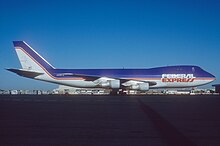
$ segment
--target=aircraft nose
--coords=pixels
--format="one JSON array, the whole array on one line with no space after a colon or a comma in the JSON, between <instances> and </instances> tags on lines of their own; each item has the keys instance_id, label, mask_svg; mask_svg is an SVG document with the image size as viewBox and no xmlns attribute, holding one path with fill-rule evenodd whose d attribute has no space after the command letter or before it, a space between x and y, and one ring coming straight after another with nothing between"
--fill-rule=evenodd
<instances>
[{"instance_id":1,"label":"aircraft nose","mask_svg":"<svg viewBox=\"0 0 220 146\"><path fill-rule=\"evenodd\" d=\"M216 79L215 75L212 79L212 81L216 80Z\"/></svg>"},{"instance_id":2,"label":"aircraft nose","mask_svg":"<svg viewBox=\"0 0 220 146\"><path fill-rule=\"evenodd\" d=\"M208 72L209 76L211 82L215 80L216 80L216 78L213 74L209 73Z\"/></svg>"}]
</instances>

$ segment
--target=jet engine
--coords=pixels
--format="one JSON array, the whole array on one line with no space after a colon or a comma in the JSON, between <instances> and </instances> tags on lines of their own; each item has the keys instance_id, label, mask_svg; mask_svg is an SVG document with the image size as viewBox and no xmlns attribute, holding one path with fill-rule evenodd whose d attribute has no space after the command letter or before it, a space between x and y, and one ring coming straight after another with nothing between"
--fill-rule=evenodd
<instances>
[{"instance_id":1,"label":"jet engine","mask_svg":"<svg viewBox=\"0 0 220 146\"><path fill-rule=\"evenodd\" d=\"M134 90L147 91L149 90L149 83L138 83L134 85L132 85L131 84L130 89Z\"/></svg>"},{"instance_id":2,"label":"jet engine","mask_svg":"<svg viewBox=\"0 0 220 146\"><path fill-rule=\"evenodd\" d=\"M120 81L118 80L108 80L99 84L100 86L106 88L119 89L120 87Z\"/></svg>"}]
</instances>

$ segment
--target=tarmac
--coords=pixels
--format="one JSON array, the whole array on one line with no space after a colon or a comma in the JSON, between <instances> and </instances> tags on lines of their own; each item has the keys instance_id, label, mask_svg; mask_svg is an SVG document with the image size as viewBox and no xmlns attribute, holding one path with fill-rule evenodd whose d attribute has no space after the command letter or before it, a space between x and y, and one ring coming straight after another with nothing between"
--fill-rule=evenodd
<instances>
[{"instance_id":1,"label":"tarmac","mask_svg":"<svg viewBox=\"0 0 220 146\"><path fill-rule=\"evenodd\" d=\"M69 145L80 146L160 146L216 146L220 145L220 96L205 95L183 96L177 95L161 96L157 95L145 96L82 96L48 95L0 95L0 145L28 145L42 145L65 146Z\"/></svg>"}]
</instances>

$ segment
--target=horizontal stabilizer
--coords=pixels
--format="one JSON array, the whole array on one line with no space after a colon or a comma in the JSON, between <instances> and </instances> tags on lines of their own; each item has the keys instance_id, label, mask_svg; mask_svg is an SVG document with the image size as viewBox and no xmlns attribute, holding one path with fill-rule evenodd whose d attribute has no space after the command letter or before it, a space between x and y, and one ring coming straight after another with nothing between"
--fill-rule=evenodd
<instances>
[{"instance_id":1,"label":"horizontal stabilizer","mask_svg":"<svg viewBox=\"0 0 220 146\"><path fill-rule=\"evenodd\" d=\"M7 69L7 70L15 73L21 76L30 78L34 78L38 76L44 74L42 73L31 71L30 71L19 69Z\"/></svg>"}]
</instances>

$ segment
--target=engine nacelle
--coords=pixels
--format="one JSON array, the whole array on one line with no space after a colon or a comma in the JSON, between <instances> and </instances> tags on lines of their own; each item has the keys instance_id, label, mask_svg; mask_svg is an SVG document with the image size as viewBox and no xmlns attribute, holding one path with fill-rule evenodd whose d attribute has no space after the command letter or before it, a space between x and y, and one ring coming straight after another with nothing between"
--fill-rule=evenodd
<instances>
[{"instance_id":1,"label":"engine nacelle","mask_svg":"<svg viewBox=\"0 0 220 146\"><path fill-rule=\"evenodd\" d=\"M149 83L137 83L137 84L130 86L130 89L134 90L147 91L149 90Z\"/></svg>"},{"instance_id":2,"label":"engine nacelle","mask_svg":"<svg viewBox=\"0 0 220 146\"><path fill-rule=\"evenodd\" d=\"M120 81L118 80L108 80L108 81L101 83L100 86L106 88L119 89L120 87Z\"/></svg>"}]
</instances>

